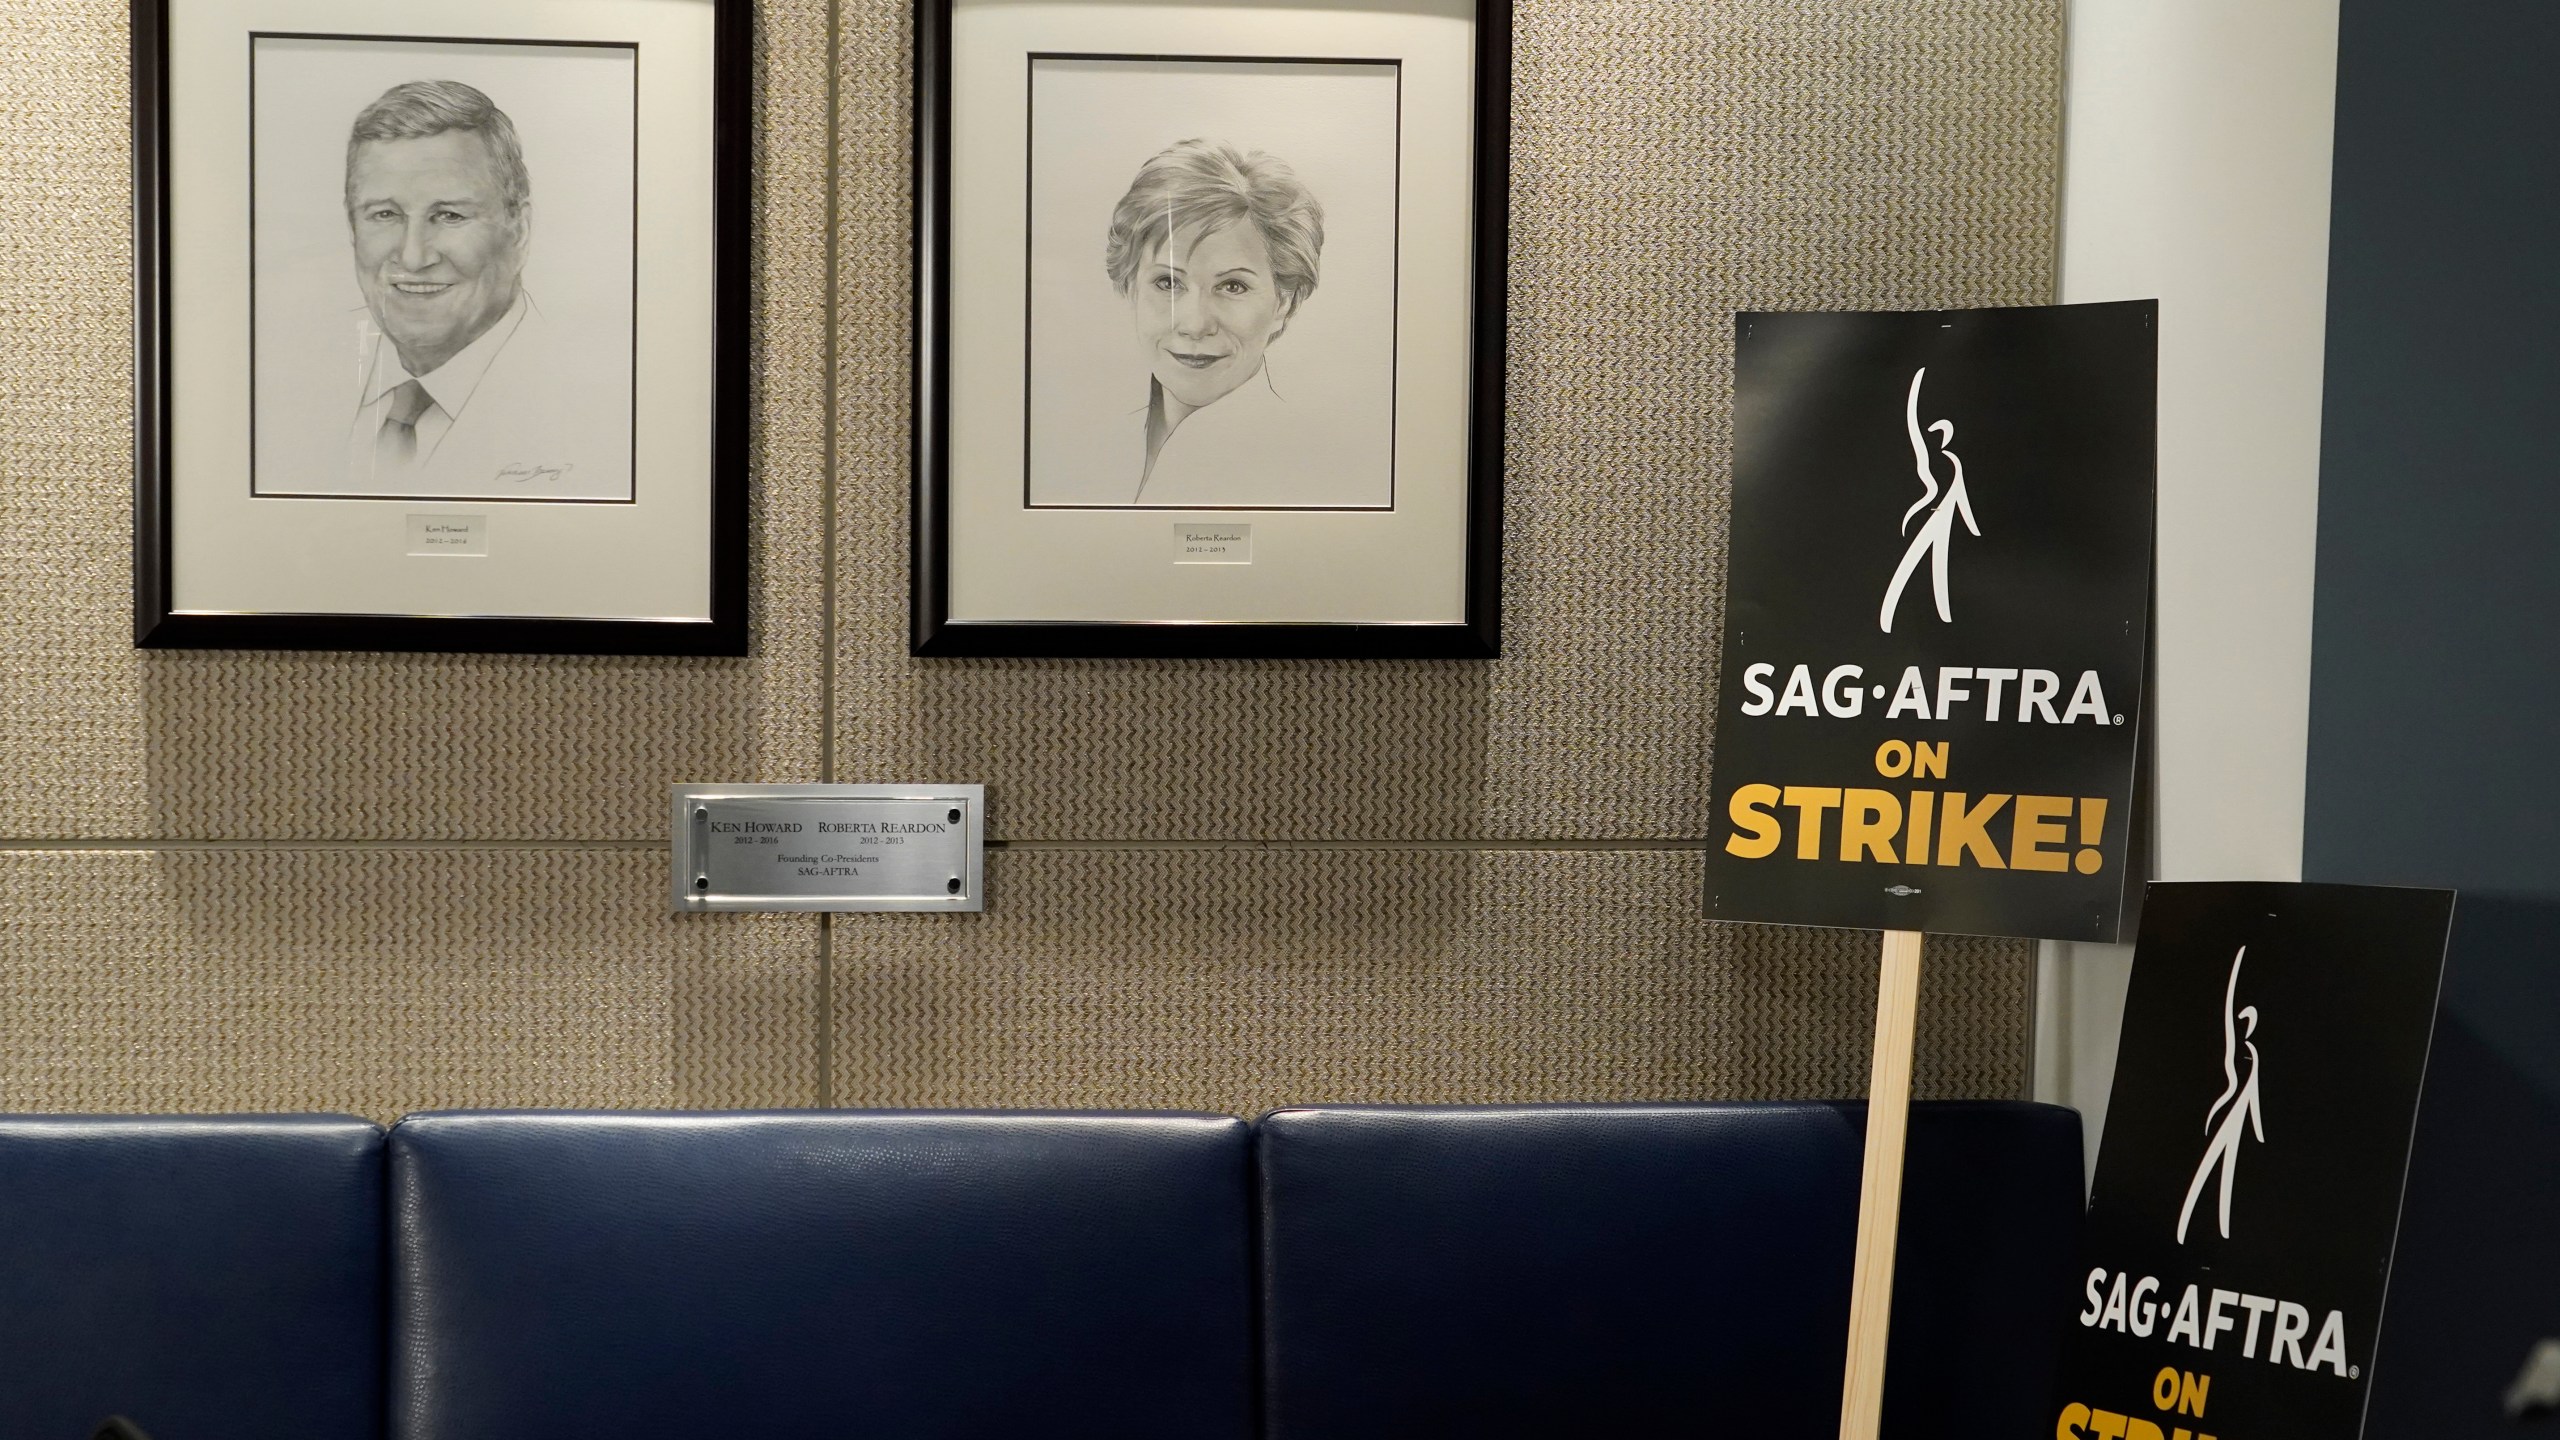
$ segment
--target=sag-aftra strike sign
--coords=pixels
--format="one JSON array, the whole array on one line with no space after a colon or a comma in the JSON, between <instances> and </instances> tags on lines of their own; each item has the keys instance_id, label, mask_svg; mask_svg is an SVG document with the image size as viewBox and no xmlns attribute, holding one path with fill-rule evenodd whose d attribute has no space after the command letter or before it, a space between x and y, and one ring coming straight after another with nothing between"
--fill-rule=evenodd
<instances>
[{"instance_id":1,"label":"sag-aftra strike sign","mask_svg":"<svg viewBox=\"0 0 2560 1440\"><path fill-rule=\"evenodd\" d=\"M1731 920L2113 941L2123 906L2144 667L2153 513L2156 304L2143 303L1885 314L1738 315L1737 444L1708 871L1708 914Z\"/></svg>"},{"instance_id":2,"label":"sag-aftra strike sign","mask_svg":"<svg viewBox=\"0 0 2560 1440\"><path fill-rule=\"evenodd\" d=\"M2083 1236L2084 1255L2051 1433L2059 1440L2352 1440L2361 1433L2454 901L2450 891L2347 886L2237 883L2153 886L2145 904L2100 1156Z\"/></svg>"}]
</instances>

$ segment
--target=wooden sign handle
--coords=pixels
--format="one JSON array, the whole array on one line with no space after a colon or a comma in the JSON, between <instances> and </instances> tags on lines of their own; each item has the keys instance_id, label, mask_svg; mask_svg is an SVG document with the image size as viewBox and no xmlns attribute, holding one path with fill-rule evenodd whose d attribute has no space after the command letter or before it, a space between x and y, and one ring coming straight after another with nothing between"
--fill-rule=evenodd
<instances>
[{"instance_id":1,"label":"wooden sign handle","mask_svg":"<svg viewBox=\"0 0 2560 1440\"><path fill-rule=\"evenodd\" d=\"M1885 931L1882 940L1881 966L1839 1440L1877 1440L1880 1426L1922 955L1922 933L1917 931Z\"/></svg>"}]
</instances>

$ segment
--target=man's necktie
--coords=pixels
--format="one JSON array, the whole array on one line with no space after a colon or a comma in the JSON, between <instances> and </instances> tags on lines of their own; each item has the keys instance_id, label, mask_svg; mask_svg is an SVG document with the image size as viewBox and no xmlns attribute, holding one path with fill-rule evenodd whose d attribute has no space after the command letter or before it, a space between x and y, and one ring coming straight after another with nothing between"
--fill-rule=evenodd
<instances>
[{"instance_id":1,"label":"man's necktie","mask_svg":"<svg viewBox=\"0 0 2560 1440\"><path fill-rule=\"evenodd\" d=\"M391 392L389 407L376 439L376 462L378 467L404 469L414 465L417 453L416 421L435 403L419 380L411 379Z\"/></svg>"}]
</instances>

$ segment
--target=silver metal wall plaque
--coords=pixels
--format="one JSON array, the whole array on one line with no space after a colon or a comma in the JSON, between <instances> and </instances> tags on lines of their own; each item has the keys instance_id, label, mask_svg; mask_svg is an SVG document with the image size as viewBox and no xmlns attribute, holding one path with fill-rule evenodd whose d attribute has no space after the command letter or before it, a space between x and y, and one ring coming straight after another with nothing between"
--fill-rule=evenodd
<instances>
[{"instance_id":1,"label":"silver metal wall plaque","mask_svg":"<svg viewBox=\"0 0 2560 1440\"><path fill-rule=\"evenodd\" d=\"M676 785L672 790L673 909L678 913L721 911L983 911L983 785Z\"/></svg>"}]
</instances>

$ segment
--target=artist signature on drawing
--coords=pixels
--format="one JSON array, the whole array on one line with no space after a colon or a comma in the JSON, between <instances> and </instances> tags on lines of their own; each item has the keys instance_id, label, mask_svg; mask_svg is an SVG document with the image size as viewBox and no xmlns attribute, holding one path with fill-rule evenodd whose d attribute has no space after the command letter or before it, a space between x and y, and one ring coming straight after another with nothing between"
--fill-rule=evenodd
<instances>
[{"instance_id":1,"label":"artist signature on drawing","mask_svg":"<svg viewBox=\"0 0 2560 1440\"><path fill-rule=\"evenodd\" d=\"M574 468L574 464L538 465L518 462L505 465L498 470L496 478L501 481L524 483L560 480L570 470Z\"/></svg>"}]
</instances>

